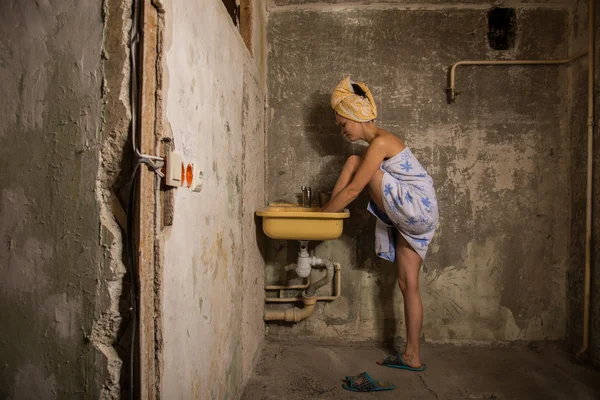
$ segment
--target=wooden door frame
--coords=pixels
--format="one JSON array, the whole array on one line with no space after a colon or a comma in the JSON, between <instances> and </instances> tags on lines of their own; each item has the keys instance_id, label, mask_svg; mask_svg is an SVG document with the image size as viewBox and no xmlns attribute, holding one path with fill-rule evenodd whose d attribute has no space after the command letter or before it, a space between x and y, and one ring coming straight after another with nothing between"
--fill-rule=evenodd
<instances>
[{"instance_id":1,"label":"wooden door frame","mask_svg":"<svg viewBox=\"0 0 600 400\"><path fill-rule=\"evenodd\" d=\"M136 227L138 266L138 349L138 376L133 378L136 382L136 395L141 399L160 399L160 374L162 370L160 348L162 348L160 331L161 327L157 316L161 314L162 300L160 296L161 291L157 289L157 282L162 282L162 277L156 274L163 269L156 266L160 260L157 250L157 215L159 211L158 203L160 184L155 172L147 168L140 168L138 206L139 212ZM158 46L160 24L159 15L162 9L157 9L152 0L140 0L140 22L141 30L139 46L141 64L140 69L140 153L149 155L158 154L157 109L159 105L157 99L157 90L159 86L157 68L161 68Z\"/></svg>"}]
</instances>

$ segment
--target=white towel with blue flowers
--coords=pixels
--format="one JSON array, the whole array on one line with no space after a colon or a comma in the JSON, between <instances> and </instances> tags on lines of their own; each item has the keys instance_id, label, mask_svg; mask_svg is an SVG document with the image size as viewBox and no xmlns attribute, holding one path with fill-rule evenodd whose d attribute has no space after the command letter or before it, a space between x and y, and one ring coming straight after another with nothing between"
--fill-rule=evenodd
<instances>
[{"instance_id":1,"label":"white towel with blue flowers","mask_svg":"<svg viewBox=\"0 0 600 400\"><path fill-rule=\"evenodd\" d=\"M380 168L383 172L382 185L382 199L385 210L381 210L371 199L367 209L377 217L375 236L375 249L378 256L389 261L395 261L395 237L396 231L400 232L412 247L420 256L424 260L429 246L436 230L439 218L437 200L432 179L408 147L396 155L382 162Z\"/></svg>"}]
</instances>

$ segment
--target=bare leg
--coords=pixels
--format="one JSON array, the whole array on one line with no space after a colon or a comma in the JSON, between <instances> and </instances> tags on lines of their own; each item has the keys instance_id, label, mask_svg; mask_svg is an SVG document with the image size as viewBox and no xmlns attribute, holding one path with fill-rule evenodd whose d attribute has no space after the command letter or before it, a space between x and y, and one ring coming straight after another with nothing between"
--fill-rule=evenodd
<instances>
[{"instance_id":1,"label":"bare leg","mask_svg":"<svg viewBox=\"0 0 600 400\"><path fill-rule=\"evenodd\" d=\"M396 241L396 260L398 271L398 282L404 298L404 310L407 335L407 341L405 349L402 356L403 361L409 366L417 368L421 366L419 346L419 341L422 328L423 314L423 308L419 290L418 277L422 261L420 257L401 234L397 232Z\"/></svg>"},{"instance_id":2,"label":"bare leg","mask_svg":"<svg viewBox=\"0 0 600 400\"><path fill-rule=\"evenodd\" d=\"M385 211L383 204L381 190L383 176L383 172L381 170L377 170L377 172L373 176L367 185L368 193L370 197L380 209L380 210Z\"/></svg>"},{"instance_id":3,"label":"bare leg","mask_svg":"<svg viewBox=\"0 0 600 400\"><path fill-rule=\"evenodd\" d=\"M418 277L422 261L421 257L414 250L401 234L397 232L396 239L396 261L398 273L398 281L404 300L404 306L405 322L407 333L407 340L406 347L401 358L407 365L417 368L421 367L419 341L422 327L423 313L422 303L419 290ZM368 184L368 189L370 197L383 212L385 210L383 204L381 191L383 172L379 169Z\"/></svg>"},{"instance_id":4,"label":"bare leg","mask_svg":"<svg viewBox=\"0 0 600 400\"><path fill-rule=\"evenodd\" d=\"M362 160L360 156L353 155L348 158L336 183L333 190L332 194L331 199L333 199L351 182L354 175L358 169Z\"/></svg>"}]
</instances>

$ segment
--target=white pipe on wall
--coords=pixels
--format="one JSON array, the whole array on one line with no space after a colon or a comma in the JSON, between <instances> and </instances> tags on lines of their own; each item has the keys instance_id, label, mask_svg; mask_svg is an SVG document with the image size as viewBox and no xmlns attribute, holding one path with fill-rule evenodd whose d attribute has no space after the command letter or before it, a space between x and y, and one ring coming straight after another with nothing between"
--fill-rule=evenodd
<instances>
[{"instance_id":1,"label":"white pipe on wall","mask_svg":"<svg viewBox=\"0 0 600 400\"><path fill-rule=\"evenodd\" d=\"M462 92L456 91L455 84L455 72L457 67L461 65L552 65L568 63L588 53L587 49L567 59L559 60L478 60L474 61L468 60L460 61L453 64L450 71L450 85L446 90L449 97L448 99L450 103L455 102L457 94L458 96Z\"/></svg>"}]
</instances>

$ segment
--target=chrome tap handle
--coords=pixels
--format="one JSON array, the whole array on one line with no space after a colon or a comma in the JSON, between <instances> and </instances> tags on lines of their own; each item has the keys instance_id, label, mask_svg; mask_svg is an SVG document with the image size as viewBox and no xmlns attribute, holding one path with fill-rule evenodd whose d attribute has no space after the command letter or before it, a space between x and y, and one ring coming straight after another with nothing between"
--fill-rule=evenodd
<instances>
[{"instance_id":1,"label":"chrome tap handle","mask_svg":"<svg viewBox=\"0 0 600 400\"><path fill-rule=\"evenodd\" d=\"M302 191L302 207L307 208L311 207L312 198L311 193L311 188L309 187L303 186L301 187Z\"/></svg>"}]
</instances>

